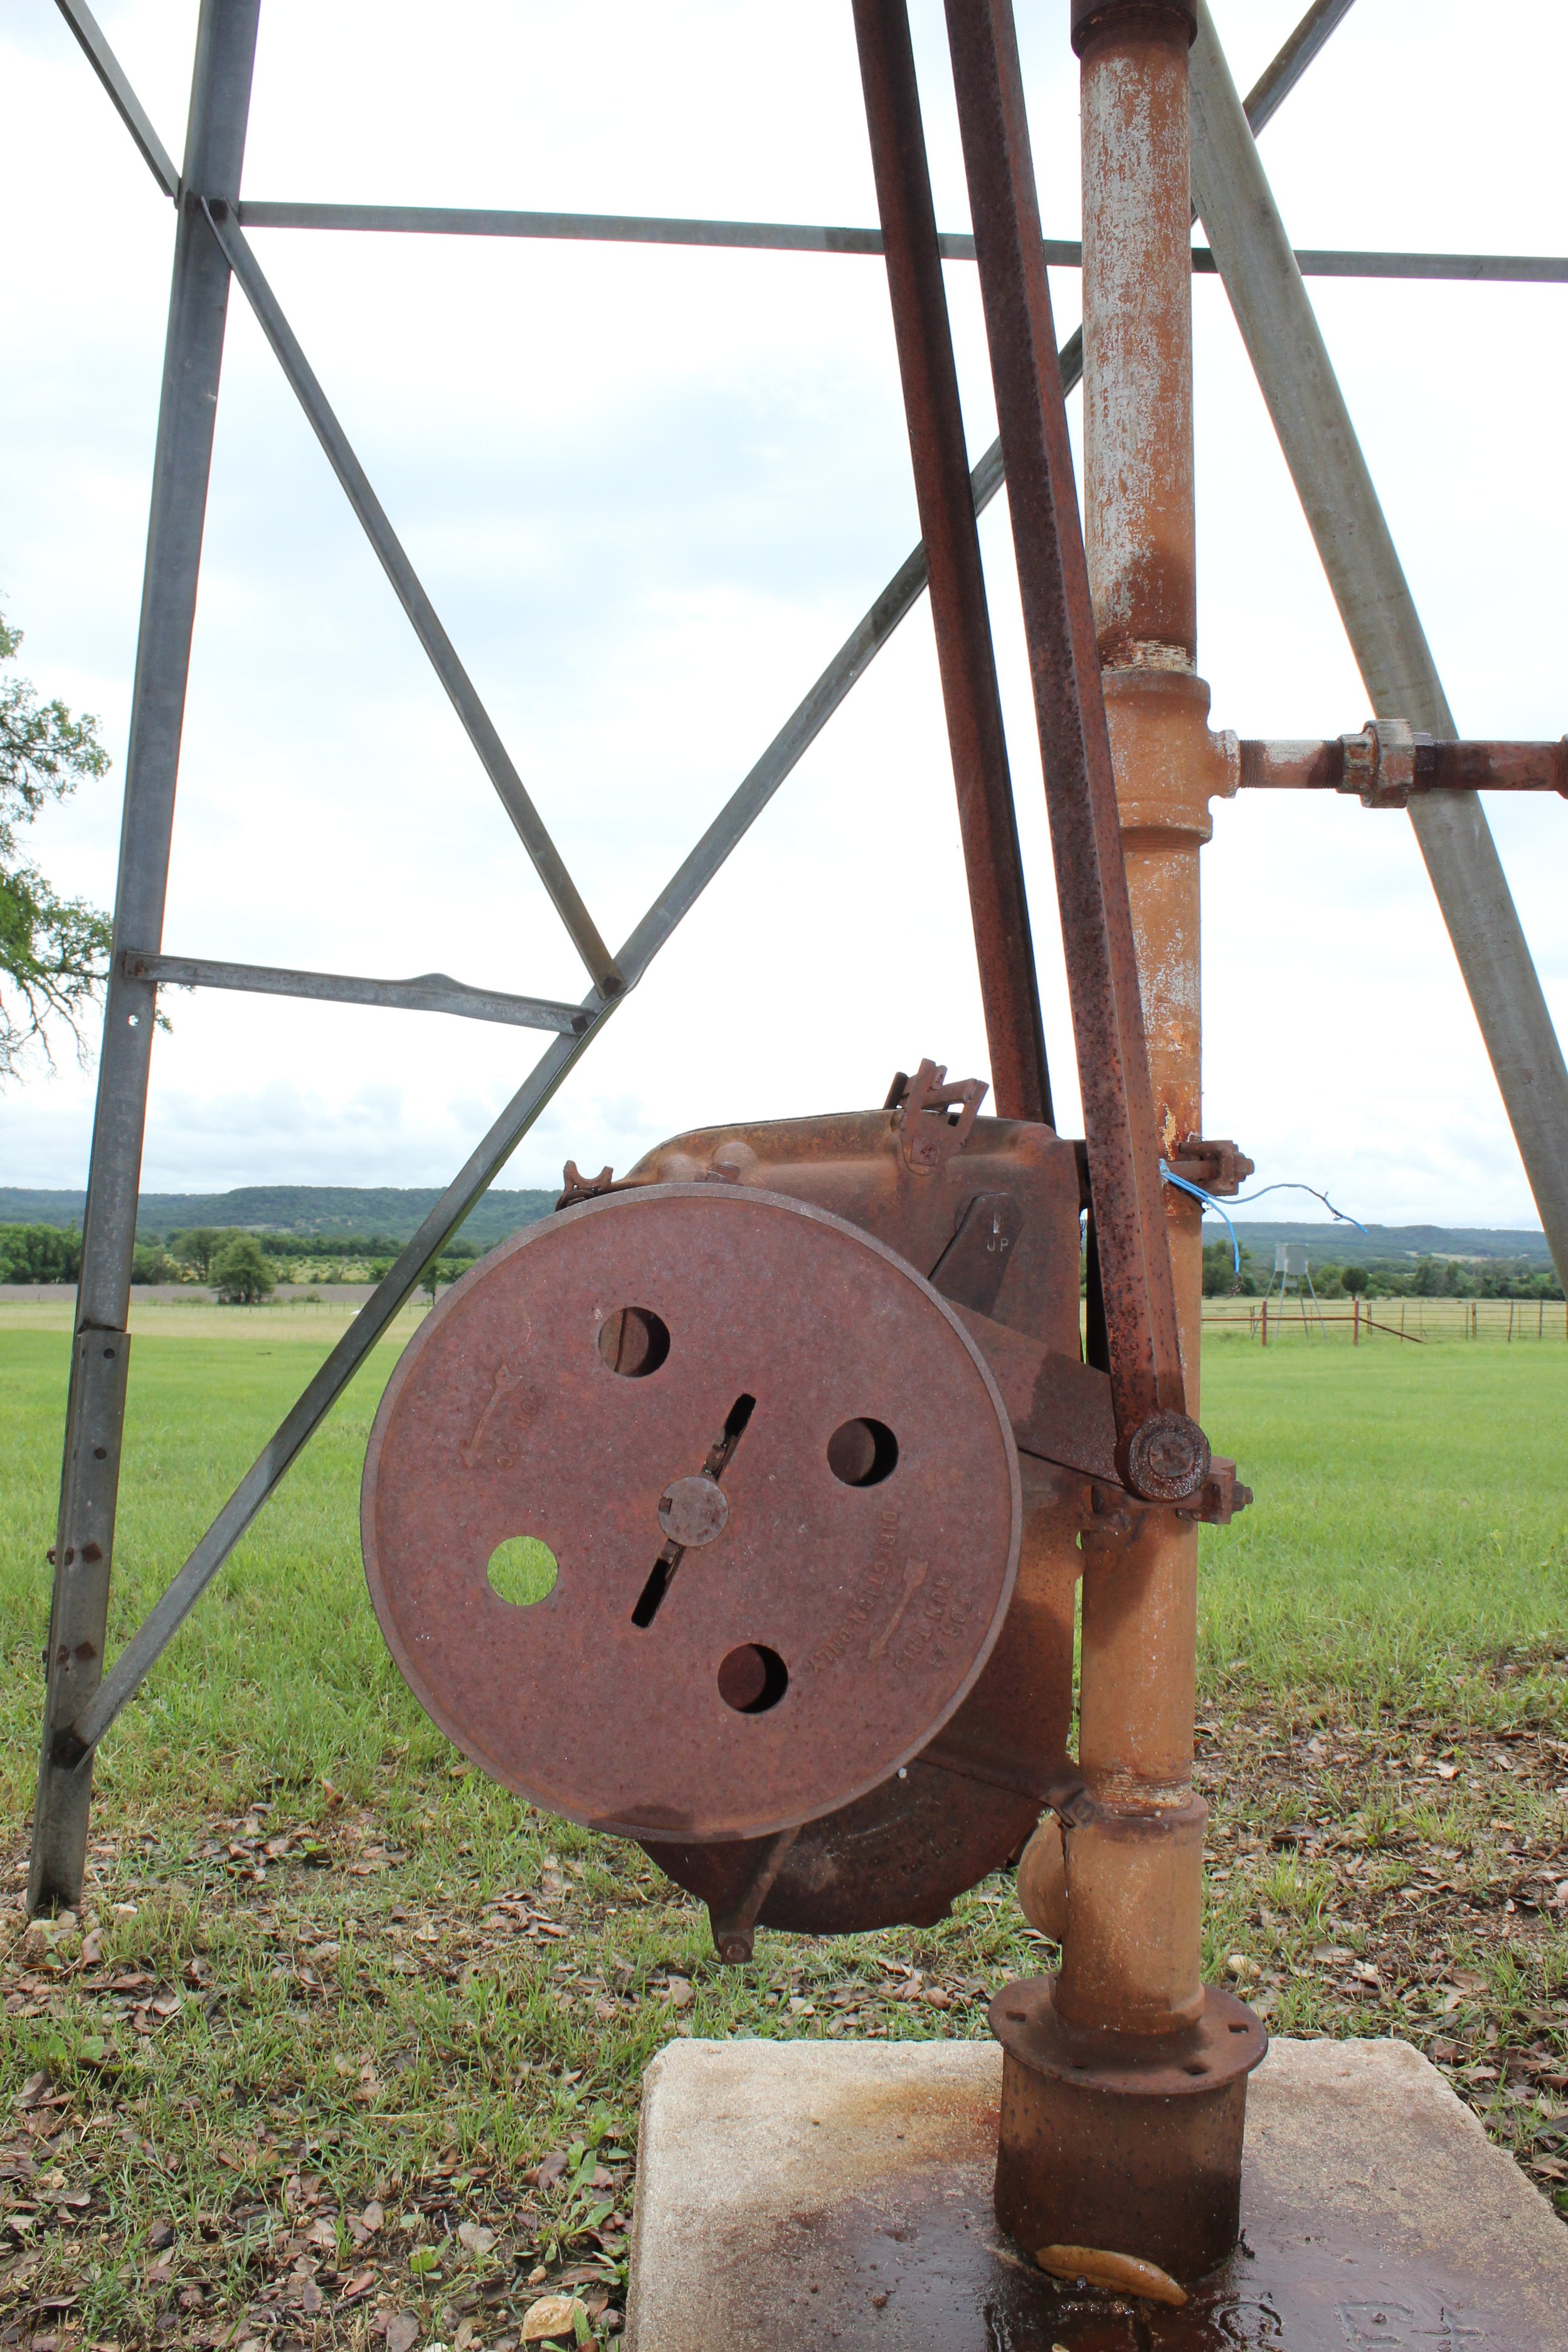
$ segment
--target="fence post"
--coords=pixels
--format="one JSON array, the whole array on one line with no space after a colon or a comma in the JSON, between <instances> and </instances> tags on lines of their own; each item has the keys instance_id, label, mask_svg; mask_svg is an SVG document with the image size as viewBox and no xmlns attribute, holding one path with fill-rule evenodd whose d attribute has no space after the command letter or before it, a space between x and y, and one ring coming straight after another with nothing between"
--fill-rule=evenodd
<instances>
[{"instance_id":1,"label":"fence post","mask_svg":"<svg viewBox=\"0 0 1568 2352\"><path fill-rule=\"evenodd\" d=\"M1262 1305L1261 1313L1261 1344L1266 1349L1268 1342L1268 1301L1266 1297Z\"/></svg>"},{"instance_id":2,"label":"fence post","mask_svg":"<svg viewBox=\"0 0 1568 2352\"><path fill-rule=\"evenodd\" d=\"M1353 1308L1352 1329L1352 1346L1359 1346L1360 1311L1360 1301L1359 1295L1354 1295L1352 1301Z\"/></svg>"}]
</instances>

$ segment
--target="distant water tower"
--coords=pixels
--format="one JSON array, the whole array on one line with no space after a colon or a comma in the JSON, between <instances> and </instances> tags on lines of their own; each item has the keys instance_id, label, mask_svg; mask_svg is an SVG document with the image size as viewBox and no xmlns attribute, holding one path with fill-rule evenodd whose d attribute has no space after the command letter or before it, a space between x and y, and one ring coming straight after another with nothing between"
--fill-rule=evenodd
<instances>
[{"instance_id":1,"label":"distant water tower","mask_svg":"<svg viewBox=\"0 0 1568 2352\"><path fill-rule=\"evenodd\" d=\"M1279 1283L1279 1304L1281 1314L1293 1286L1305 1330L1312 1328L1308 1305L1309 1299L1319 1327L1327 1338L1326 1324L1310 1279L1309 1244L1298 1242L1281 1242L1276 1244L1274 1271L1265 1296L1265 1307L1273 1297L1275 1281Z\"/></svg>"}]
</instances>

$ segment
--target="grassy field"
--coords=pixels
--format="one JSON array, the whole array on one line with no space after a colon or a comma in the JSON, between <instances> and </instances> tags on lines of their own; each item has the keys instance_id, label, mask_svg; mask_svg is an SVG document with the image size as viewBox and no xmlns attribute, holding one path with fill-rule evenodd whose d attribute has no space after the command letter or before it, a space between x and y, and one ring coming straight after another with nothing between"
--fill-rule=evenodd
<instances>
[{"instance_id":1,"label":"grassy field","mask_svg":"<svg viewBox=\"0 0 1568 2352\"><path fill-rule=\"evenodd\" d=\"M363 1442L396 1343L384 1345L104 1747L88 1899L79 1920L28 1928L20 1907L68 1346L63 1307L0 1308L1 1979L7 2023L0 2050L0 2343L81 2344L514 2346L536 2294L575 2292L596 2336L619 2326L640 2069L670 2033L980 2034L995 1984L1047 1958L998 1879L966 1897L940 1929L818 1943L763 1935L751 1969L717 1969L701 1915L631 1850L527 1812L466 1767L424 1720L386 1658L364 1594L355 1522ZM1404 2033L1426 2048L1550 2193L1568 2180L1568 1497L1563 1462L1568 1348L1269 1348L1209 1335L1203 1419L1259 1496L1231 1529L1205 1531L1201 1778L1214 1808L1206 1955L1284 2032ZM169 1307L139 1313L110 1646L132 1628L331 1341L333 1312Z\"/></svg>"}]
</instances>

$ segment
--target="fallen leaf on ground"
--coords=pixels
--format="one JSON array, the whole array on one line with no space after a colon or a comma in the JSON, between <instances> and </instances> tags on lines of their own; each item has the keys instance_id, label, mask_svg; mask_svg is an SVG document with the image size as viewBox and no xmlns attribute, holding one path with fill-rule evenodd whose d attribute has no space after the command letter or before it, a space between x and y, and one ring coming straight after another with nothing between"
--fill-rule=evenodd
<instances>
[{"instance_id":1,"label":"fallen leaf on ground","mask_svg":"<svg viewBox=\"0 0 1568 2352\"><path fill-rule=\"evenodd\" d=\"M522 2337L525 2344L566 2336L575 2336L577 2314L582 2313L586 2323L586 2309L575 2296L557 2294L540 2298L530 2305L524 2315Z\"/></svg>"},{"instance_id":2,"label":"fallen leaf on ground","mask_svg":"<svg viewBox=\"0 0 1568 2352\"><path fill-rule=\"evenodd\" d=\"M388 2321L385 2338L387 2352L413 2352L413 2347L418 2340L421 2331L418 2320L412 2313L404 2312L395 2315Z\"/></svg>"},{"instance_id":3,"label":"fallen leaf on ground","mask_svg":"<svg viewBox=\"0 0 1568 2352\"><path fill-rule=\"evenodd\" d=\"M1036 2255L1037 2265L1049 2274L1065 2279L1083 2279L1091 2284L1173 2305L1184 2305L1188 2299L1185 2291L1160 2266L1134 2257L1106 2250L1056 2244L1040 2249Z\"/></svg>"}]
</instances>

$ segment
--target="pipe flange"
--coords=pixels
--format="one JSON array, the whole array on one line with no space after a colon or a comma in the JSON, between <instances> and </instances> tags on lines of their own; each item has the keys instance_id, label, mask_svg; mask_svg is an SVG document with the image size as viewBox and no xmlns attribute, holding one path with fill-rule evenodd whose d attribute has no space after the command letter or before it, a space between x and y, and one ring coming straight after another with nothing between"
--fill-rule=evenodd
<instances>
[{"instance_id":1,"label":"pipe flange","mask_svg":"<svg viewBox=\"0 0 1568 2352\"><path fill-rule=\"evenodd\" d=\"M1193 2025L1172 2034L1096 2033L1068 2027L1055 2005L1057 1977L1051 1975L1007 1983L994 1996L987 2014L991 2030L1009 2057L1037 2076L1101 2095L1162 2098L1188 2097L1220 2089L1257 2066L1268 2051L1268 2034L1261 2021L1245 2003L1216 1987L1205 1987L1204 2011Z\"/></svg>"}]
</instances>

